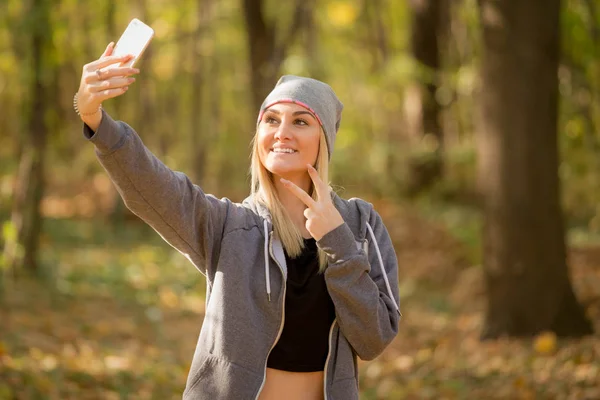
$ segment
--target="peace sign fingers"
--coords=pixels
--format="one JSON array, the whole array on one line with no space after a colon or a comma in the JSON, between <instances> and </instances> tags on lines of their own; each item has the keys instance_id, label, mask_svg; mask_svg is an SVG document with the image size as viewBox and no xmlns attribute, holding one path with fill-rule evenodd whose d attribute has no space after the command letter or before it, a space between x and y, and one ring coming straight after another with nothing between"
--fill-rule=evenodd
<instances>
[{"instance_id":1,"label":"peace sign fingers","mask_svg":"<svg viewBox=\"0 0 600 400\"><path fill-rule=\"evenodd\" d=\"M318 200L319 202L324 201L329 198L329 189L328 185L323 182L319 176L317 170L311 165L307 163L308 171L309 175L312 181L316 191Z\"/></svg>"},{"instance_id":2,"label":"peace sign fingers","mask_svg":"<svg viewBox=\"0 0 600 400\"><path fill-rule=\"evenodd\" d=\"M314 207L316 203L307 193L291 181L281 178L281 181L285 187L289 190L298 198L309 208Z\"/></svg>"},{"instance_id":3,"label":"peace sign fingers","mask_svg":"<svg viewBox=\"0 0 600 400\"><path fill-rule=\"evenodd\" d=\"M329 195L329 188L320 178L317 172L312 166L308 165L308 171L314 185L317 195L316 201L302 189L293 183L283 178L281 180L285 187L289 190L308 207L304 211L304 215L306 219L306 228L313 238L319 240L326 234L345 222L339 212L335 207Z\"/></svg>"}]
</instances>

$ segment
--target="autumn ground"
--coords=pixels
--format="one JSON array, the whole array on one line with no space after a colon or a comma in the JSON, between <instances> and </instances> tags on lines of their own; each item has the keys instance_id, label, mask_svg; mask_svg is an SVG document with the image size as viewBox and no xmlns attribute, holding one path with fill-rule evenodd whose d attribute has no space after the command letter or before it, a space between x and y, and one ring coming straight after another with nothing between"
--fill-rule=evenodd
<instances>
[{"instance_id":1,"label":"autumn ground","mask_svg":"<svg viewBox=\"0 0 600 400\"><path fill-rule=\"evenodd\" d=\"M203 279L185 259L162 242L151 230L136 223L113 228L101 221L89 222L55 220L48 223L44 237L44 276L41 282L23 278L8 283L0 310L0 399L180 399L203 314ZM504 340L481 343L478 338L482 322L483 299L480 269L477 265L477 220L471 214L458 211L434 214L424 208L397 208L378 203L396 245L399 256L403 318L399 335L386 352L375 361L361 363L361 399L600 399L600 335L574 340L556 340L551 334L530 340ZM600 333L600 246L572 247L570 257L574 287Z\"/></svg>"}]
</instances>

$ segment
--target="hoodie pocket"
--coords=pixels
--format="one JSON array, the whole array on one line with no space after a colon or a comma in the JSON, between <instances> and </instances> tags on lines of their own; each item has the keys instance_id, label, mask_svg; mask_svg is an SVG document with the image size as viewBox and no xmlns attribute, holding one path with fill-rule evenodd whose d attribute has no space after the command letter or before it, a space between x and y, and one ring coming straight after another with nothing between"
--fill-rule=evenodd
<instances>
[{"instance_id":1,"label":"hoodie pocket","mask_svg":"<svg viewBox=\"0 0 600 400\"><path fill-rule=\"evenodd\" d=\"M195 371L194 376L189 386L184 392L183 399L195 400L236 399L240 399L253 398L262 382L262 375L259 374L211 354L204 353L199 368Z\"/></svg>"}]
</instances>

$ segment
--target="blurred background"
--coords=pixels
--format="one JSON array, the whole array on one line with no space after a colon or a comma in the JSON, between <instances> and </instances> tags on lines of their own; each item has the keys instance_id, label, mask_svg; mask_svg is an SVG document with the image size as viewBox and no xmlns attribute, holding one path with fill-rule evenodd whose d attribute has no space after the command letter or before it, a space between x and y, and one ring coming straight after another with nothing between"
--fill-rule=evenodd
<instances>
[{"instance_id":1,"label":"blurred background","mask_svg":"<svg viewBox=\"0 0 600 400\"><path fill-rule=\"evenodd\" d=\"M344 198L359 196L374 204L383 217L398 253L403 318L398 337L377 360L360 363L361 399L599 399L600 391L600 273L600 0L535 0L526 1L465 0L190 0L152 1L0 0L0 399L180 399L203 317L205 281L192 265L126 209L82 134L82 123L71 107L84 65L99 58L108 43L117 39L134 16L154 27L155 37L138 66L142 71L125 96L104 102L106 111L135 128L151 151L173 169L185 172L207 192L241 202L249 192L249 153L259 105L282 73L304 75L329 82L345 105L331 168L331 185Z\"/></svg>"}]
</instances>

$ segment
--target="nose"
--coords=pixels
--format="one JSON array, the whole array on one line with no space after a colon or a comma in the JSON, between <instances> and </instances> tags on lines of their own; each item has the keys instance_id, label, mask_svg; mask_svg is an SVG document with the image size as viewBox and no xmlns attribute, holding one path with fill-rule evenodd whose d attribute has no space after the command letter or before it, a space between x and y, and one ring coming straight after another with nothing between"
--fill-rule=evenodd
<instances>
[{"instance_id":1,"label":"nose","mask_svg":"<svg viewBox=\"0 0 600 400\"><path fill-rule=\"evenodd\" d=\"M277 140L281 141L292 138L291 137L291 130L284 121L280 123L274 136Z\"/></svg>"}]
</instances>

